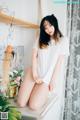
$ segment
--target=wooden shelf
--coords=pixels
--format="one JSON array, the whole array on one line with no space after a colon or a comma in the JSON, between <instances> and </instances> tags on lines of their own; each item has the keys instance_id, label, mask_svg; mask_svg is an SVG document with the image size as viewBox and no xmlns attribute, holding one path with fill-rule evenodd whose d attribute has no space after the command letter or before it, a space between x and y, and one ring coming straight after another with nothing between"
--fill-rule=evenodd
<instances>
[{"instance_id":1,"label":"wooden shelf","mask_svg":"<svg viewBox=\"0 0 80 120\"><path fill-rule=\"evenodd\" d=\"M11 24L12 22L12 24L20 27L27 28L38 29L39 27L40 26L29 22L27 22L22 20L11 16L9 16L1 12L0 13L0 22L6 23L7 24Z\"/></svg>"}]
</instances>

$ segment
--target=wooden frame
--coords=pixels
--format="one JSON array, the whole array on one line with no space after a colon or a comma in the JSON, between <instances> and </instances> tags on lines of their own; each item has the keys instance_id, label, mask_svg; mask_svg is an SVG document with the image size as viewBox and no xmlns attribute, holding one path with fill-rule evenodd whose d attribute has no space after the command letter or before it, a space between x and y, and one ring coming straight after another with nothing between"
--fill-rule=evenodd
<instances>
[{"instance_id":1,"label":"wooden frame","mask_svg":"<svg viewBox=\"0 0 80 120\"><path fill-rule=\"evenodd\" d=\"M10 16L7 15L2 12L0 12L0 22L6 23L7 24L11 24L12 22L12 24L20 27L27 28L38 29L39 27L40 26L29 22L24 21L20 19Z\"/></svg>"}]
</instances>

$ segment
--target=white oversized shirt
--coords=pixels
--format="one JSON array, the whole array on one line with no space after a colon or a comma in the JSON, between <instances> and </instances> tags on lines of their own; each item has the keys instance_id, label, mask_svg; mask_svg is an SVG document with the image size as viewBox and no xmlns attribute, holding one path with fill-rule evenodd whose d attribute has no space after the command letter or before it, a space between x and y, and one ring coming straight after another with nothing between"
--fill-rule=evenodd
<instances>
[{"instance_id":1,"label":"white oversized shirt","mask_svg":"<svg viewBox=\"0 0 80 120\"><path fill-rule=\"evenodd\" d=\"M38 67L37 65L38 69L37 67L39 77L44 81L42 82L46 82L44 83L49 84L50 81L52 77L52 75L54 71L57 61L59 56L62 55L69 56L69 41L67 37L61 37L59 42L55 44L55 43L54 39L50 39L52 40L49 42L49 46L46 48L40 49L39 46L38 41L39 43L38 39L36 40L33 46L33 48L35 48L38 52L38 62L37 60Z\"/></svg>"}]
</instances>

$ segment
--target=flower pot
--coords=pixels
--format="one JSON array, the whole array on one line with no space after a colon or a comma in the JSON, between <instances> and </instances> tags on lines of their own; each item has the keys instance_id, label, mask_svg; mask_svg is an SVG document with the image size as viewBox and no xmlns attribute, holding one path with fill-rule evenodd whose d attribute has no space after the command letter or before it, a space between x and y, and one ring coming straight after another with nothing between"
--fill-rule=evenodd
<instances>
[{"instance_id":1,"label":"flower pot","mask_svg":"<svg viewBox=\"0 0 80 120\"><path fill-rule=\"evenodd\" d=\"M9 90L8 95L9 93L9 98L13 98L17 96L18 91L18 87L15 85L13 86L9 86Z\"/></svg>"}]
</instances>

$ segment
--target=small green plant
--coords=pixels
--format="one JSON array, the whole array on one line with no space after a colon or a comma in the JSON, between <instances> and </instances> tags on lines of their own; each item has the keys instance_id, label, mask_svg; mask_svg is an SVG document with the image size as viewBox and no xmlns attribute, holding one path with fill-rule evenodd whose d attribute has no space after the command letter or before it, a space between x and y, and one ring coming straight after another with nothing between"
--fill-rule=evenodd
<instances>
[{"instance_id":1,"label":"small green plant","mask_svg":"<svg viewBox=\"0 0 80 120\"><path fill-rule=\"evenodd\" d=\"M21 120L22 116L21 117L21 112L17 111L16 107L10 105L9 99L6 97L2 95L0 95L0 112L8 112L8 120Z\"/></svg>"}]
</instances>

